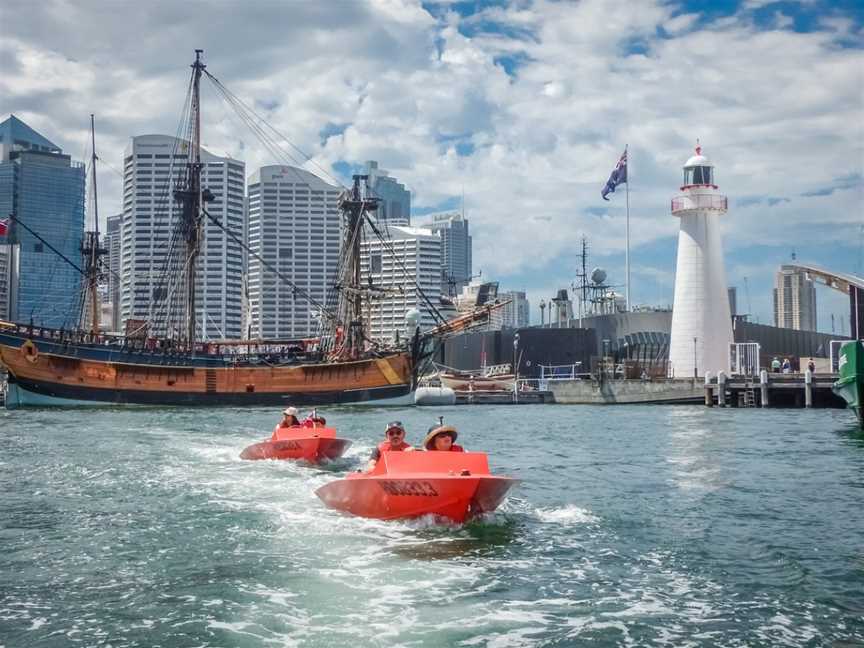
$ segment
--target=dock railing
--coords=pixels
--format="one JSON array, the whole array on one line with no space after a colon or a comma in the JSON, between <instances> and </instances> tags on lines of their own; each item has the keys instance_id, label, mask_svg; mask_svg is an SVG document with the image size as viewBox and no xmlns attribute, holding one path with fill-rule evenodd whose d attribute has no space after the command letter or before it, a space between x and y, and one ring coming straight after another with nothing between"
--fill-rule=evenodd
<instances>
[{"instance_id":1,"label":"dock railing","mask_svg":"<svg viewBox=\"0 0 864 648\"><path fill-rule=\"evenodd\" d=\"M759 343L753 342L735 343L730 344L730 372L732 375L753 376L758 376L760 372L760 357L761 347Z\"/></svg>"}]
</instances>

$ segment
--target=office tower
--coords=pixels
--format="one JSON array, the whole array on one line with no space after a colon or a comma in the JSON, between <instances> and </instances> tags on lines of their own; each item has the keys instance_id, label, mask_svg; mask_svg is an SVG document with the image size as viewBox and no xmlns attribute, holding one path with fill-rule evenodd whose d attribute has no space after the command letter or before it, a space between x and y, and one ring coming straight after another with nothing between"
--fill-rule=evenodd
<instances>
[{"instance_id":1,"label":"office tower","mask_svg":"<svg viewBox=\"0 0 864 648\"><path fill-rule=\"evenodd\" d=\"M730 363L730 346L733 341L731 318L719 221L727 211L727 198L719 194L714 175L714 167L697 146L695 155L688 159L684 166L684 182L679 195L671 200L671 214L680 219L674 298L669 350L670 372L676 377L704 376L706 372L728 371Z\"/></svg>"},{"instance_id":2,"label":"office tower","mask_svg":"<svg viewBox=\"0 0 864 648\"><path fill-rule=\"evenodd\" d=\"M369 185L375 195L381 198L377 214L377 220L397 225L410 225L411 201L411 195L405 186L389 175L386 170L380 169L376 161L368 161L365 173L369 175Z\"/></svg>"},{"instance_id":3,"label":"office tower","mask_svg":"<svg viewBox=\"0 0 864 648\"><path fill-rule=\"evenodd\" d=\"M737 287L728 287L727 291L731 316L734 317L738 314L737 311Z\"/></svg>"},{"instance_id":4,"label":"office tower","mask_svg":"<svg viewBox=\"0 0 864 648\"><path fill-rule=\"evenodd\" d=\"M512 328L517 329L529 326L529 315L530 307L524 291L506 291L498 294L498 301L503 302L510 301L502 307L502 328Z\"/></svg>"},{"instance_id":5,"label":"office tower","mask_svg":"<svg viewBox=\"0 0 864 648\"><path fill-rule=\"evenodd\" d=\"M432 231L438 234L442 241L442 278L445 290L450 294L455 296L460 293L462 289L470 283L472 276L472 238L469 233L469 221L461 214L453 212L433 215L431 225Z\"/></svg>"},{"instance_id":6,"label":"office tower","mask_svg":"<svg viewBox=\"0 0 864 648\"><path fill-rule=\"evenodd\" d=\"M417 289L418 285L437 308L441 292L441 239L430 230L405 226L389 226L388 230L390 238L386 245L372 235L363 243L361 251L361 270L364 283L371 281L372 285L387 291L379 297L372 297L369 304L369 329L371 338L384 342L392 341L397 333L403 339L405 332L405 313L414 307L421 312L420 328L426 330L433 327L436 322L430 308Z\"/></svg>"},{"instance_id":7,"label":"office tower","mask_svg":"<svg viewBox=\"0 0 864 648\"><path fill-rule=\"evenodd\" d=\"M105 262L107 278L107 301L111 306L110 315L110 321L102 323L108 325L108 329L113 332L120 332L120 305L121 283L120 279L121 265L121 234L123 214L119 214L107 218L107 231L105 235L105 247L108 252Z\"/></svg>"},{"instance_id":8,"label":"office tower","mask_svg":"<svg viewBox=\"0 0 864 648\"><path fill-rule=\"evenodd\" d=\"M60 254L80 266L84 221L85 169L82 163L73 161L54 144L12 115L0 125L0 220L14 213L17 220L10 221L6 242L15 246L6 252L5 297L9 319L49 327L72 327L79 323L82 300L81 275ZM26 230L36 231L39 237Z\"/></svg>"},{"instance_id":9,"label":"office tower","mask_svg":"<svg viewBox=\"0 0 864 648\"><path fill-rule=\"evenodd\" d=\"M775 276L774 301L774 309L775 323L776 327L812 331L817 331L816 291L814 281L802 270L792 265L782 265Z\"/></svg>"},{"instance_id":10,"label":"office tower","mask_svg":"<svg viewBox=\"0 0 864 648\"><path fill-rule=\"evenodd\" d=\"M123 218L121 232L121 326L131 319L147 322L149 334L176 336L181 333L176 317L171 324L166 318L164 306L168 301L178 304L183 270L183 239L175 236L174 230L180 214L180 205L173 198L175 183L184 173L187 162L188 143L170 136L146 135L132 138L125 152ZM241 304L242 246L206 218L196 274L196 335L201 340L236 339L241 335ZM239 240L243 237L245 164L241 161L216 156L202 149L202 186L214 194L215 201L207 203L207 211Z\"/></svg>"},{"instance_id":11,"label":"office tower","mask_svg":"<svg viewBox=\"0 0 864 648\"><path fill-rule=\"evenodd\" d=\"M0 235L0 320L10 320L10 287L11 261L12 255L11 246L5 243L5 237Z\"/></svg>"},{"instance_id":12,"label":"office tower","mask_svg":"<svg viewBox=\"0 0 864 648\"><path fill-rule=\"evenodd\" d=\"M326 305L329 290L333 287L339 263L341 213L339 209L340 188L327 183L311 173L293 166L266 166L258 170L249 178L248 197L248 242L250 249L248 265L249 319L252 338L294 338L315 335L319 326L319 314L309 300L296 293L292 286L279 278L273 268L308 294L319 304ZM267 265L259 260L259 255Z\"/></svg>"}]
</instances>

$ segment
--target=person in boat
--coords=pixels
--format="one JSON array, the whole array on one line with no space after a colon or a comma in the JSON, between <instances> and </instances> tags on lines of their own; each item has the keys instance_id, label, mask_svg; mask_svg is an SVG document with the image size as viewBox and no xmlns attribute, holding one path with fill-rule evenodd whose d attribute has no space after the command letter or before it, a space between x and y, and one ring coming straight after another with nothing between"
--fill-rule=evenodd
<instances>
[{"instance_id":1,"label":"person in boat","mask_svg":"<svg viewBox=\"0 0 864 648\"><path fill-rule=\"evenodd\" d=\"M283 412L283 417L279 424L280 428L296 427L301 425L297 416L298 410L294 407L288 407Z\"/></svg>"},{"instance_id":2,"label":"person in boat","mask_svg":"<svg viewBox=\"0 0 864 648\"><path fill-rule=\"evenodd\" d=\"M401 422L397 421L388 423L385 429L385 434L386 440L380 443L372 452L367 466L367 470L372 470L375 466L380 458L383 451L414 451L413 447L405 442L405 429Z\"/></svg>"},{"instance_id":3,"label":"person in boat","mask_svg":"<svg viewBox=\"0 0 864 648\"><path fill-rule=\"evenodd\" d=\"M458 434L455 428L451 426L438 424L430 427L426 437L423 443L424 448L428 451L438 451L461 452L465 451L463 447L455 444Z\"/></svg>"},{"instance_id":4,"label":"person in boat","mask_svg":"<svg viewBox=\"0 0 864 648\"><path fill-rule=\"evenodd\" d=\"M326 426L326 419L318 414L313 410L302 423L302 426L311 428L322 427Z\"/></svg>"}]
</instances>

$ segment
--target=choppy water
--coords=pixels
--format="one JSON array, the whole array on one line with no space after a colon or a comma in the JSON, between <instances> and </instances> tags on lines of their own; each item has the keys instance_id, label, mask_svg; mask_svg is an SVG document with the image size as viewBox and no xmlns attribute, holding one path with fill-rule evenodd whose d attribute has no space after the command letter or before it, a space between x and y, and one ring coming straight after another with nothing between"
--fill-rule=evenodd
<instances>
[{"instance_id":1,"label":"choppy water","mask_svg":"<svg viewBox=\"0 0 864 648\"><path fill-rule=\"evenodd\" d=\"M700 407L479 406L430 409L334 409L325 413L343 435L356 441L343 461L324 470L282 462L242 462L237 456L246 445L267 436L277 416L273 410L138 409L102 411L0 411L0 646L567 646L576 645L757 646L844 646L864 643L864 441L848 411L710 410ZM364 463L385 422L400 417L414 442L439 413L461 430L465 447L490 451L493 469L525 480L496 515L464 526L440 526L428 520L387 523L347 517L322 507L313 489Z\"/></svg>"}]
</instances>

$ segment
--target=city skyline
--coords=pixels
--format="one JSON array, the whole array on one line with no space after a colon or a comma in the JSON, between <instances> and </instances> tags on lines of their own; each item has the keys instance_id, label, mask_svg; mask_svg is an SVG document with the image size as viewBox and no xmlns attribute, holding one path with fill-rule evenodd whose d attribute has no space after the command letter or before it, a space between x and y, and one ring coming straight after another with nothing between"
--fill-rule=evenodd
<instances>
[{"instance_id":1,"label":"city skyline","mask_svg":"<svg viewBox=\"0 0 864 648\"><path fill-rule=\"evenodd\" d=\"M7 29L0 41L7 72L0 82L7 110L48 135L76 159L85 159L88 114L96 112L102 214L119 212L119 177L106 166L122 169L122 142L135 133L174 132L192 47L204 47L208 69L343 182L367 160L377 160L412 191L414 217L458 207L465 184L465 203L475 239L474 268L510 287L526 289L537 321L537 303L573 281L579 236L590 237L593 264L606 268L613 283L623 283L623 195L604 203L598 193L625 144L630 148L633 305L672 303L676 224L667 207L680 182L680 168L699 136L718 166L718 183L731 202L724 234L729 284L739 288L739 308L766 323L773 321L772 276L791 255L841 271L861 273L862 135L861 7L854 3L745 1L716 6L703 2L641 3L636 11L621 11L613 2L553 3L354 3L337 7L251 8L241 14L256 42L247 46L225 35L234 24L230 5L214 6L204 26L193 21L193 11L130 6L116 17L91 5L74 7L52 3L18 12L13 1L0 10ZM205 86L204 142L211 151L244 160L248 170L273 163ZM846 309L841 296L819 288L820 329ZM182 48L159 29L170 21L190 36ZM146 43L129 35L133 25L153 35ZM60 21L82 25L75 33L56 28Z\"/></svg>"}]
</instances>

